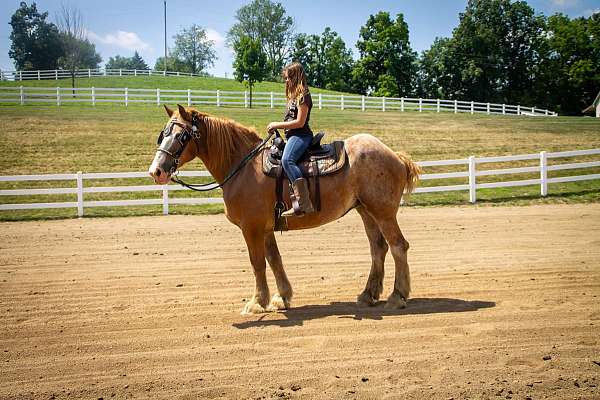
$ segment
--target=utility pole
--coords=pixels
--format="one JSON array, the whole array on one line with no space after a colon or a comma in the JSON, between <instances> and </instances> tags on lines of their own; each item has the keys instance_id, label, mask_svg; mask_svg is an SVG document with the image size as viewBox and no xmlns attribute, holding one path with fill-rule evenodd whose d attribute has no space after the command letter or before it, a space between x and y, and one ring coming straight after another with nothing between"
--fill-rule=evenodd
<instances>
[{"instance_id":1,"label":"utility pole","mask_svg":"<svg viewBox=\"0 0 600 400\"><path fill-rule=\"evenodd\" d=\"M164 0L164 70L167 71L167 36L166 13L166 0Z\"/></svg>"}]
</instances>

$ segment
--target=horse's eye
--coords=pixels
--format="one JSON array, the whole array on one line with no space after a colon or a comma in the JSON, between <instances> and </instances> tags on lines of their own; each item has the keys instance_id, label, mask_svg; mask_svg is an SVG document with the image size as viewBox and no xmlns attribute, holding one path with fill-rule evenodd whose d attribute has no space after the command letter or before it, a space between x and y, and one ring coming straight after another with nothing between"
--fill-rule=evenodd
<instances>
[{"instance_id":1,"label":"horse's eye","mask_svg":"<svg viewBox=\"0 0 600 400\"><path fill-rule=\"evenodd\" d=\"M189 135L187 132L182 134L180 139L182 143L186 143L189 139Z\"/></svg>"},{"instance_id":2,"label":"horse's eye","mask_svg":"<svg viewBox=\"0 0 600 400\"><path fill-rule=\"evenodd\" d=\"M157 143L159 146L162 142L164 137L164 131L161 131L158 138Z\"/></svg>"}]
</instances>

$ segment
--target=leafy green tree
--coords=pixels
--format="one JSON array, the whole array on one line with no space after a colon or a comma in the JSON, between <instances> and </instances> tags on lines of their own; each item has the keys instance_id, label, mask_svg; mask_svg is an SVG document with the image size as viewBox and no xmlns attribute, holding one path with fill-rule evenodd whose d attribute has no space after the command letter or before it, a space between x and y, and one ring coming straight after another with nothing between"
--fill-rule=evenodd
<instances>
[{"instance_id":1,"label":"leafy green tree","mask_svg":"<svg viewBox=\"0 0 600 400\"><path fill-rule=\"evenodd\" d=\"M260 82L266 77L268 72L267 63L267 58L261 47L260 43L257 39L253 39L247 36L242 36L234 46L234 50L236 54L233 66L235 70L234 75L239 82L244 82L249 87L250 95L250 109L252 106L252 90L255 83Z\"/></svg>"},{"instance_id":2,"label":"leafy green tree","mask_svg":"<svg viewBox=\"0 0 600 400\"><path fill-rule=\"evenodd\" d=\"M429 98L434 98L455 99L457 90L460 86L460 74L457 68L458 65L455 61L455 57L451 40L447 38L436 38L430 49L423 52L419 60L419 64L417 80L417 94L422 97Z\"/></svg>"},{"instance_id":3,"label":"leafy green tree","mask_svg":"<svg viewBox=\"0 0 600 400\"><path fill-rule=\"evenodd\" d=\"M172 72L176 72L191 73L191 70L188 64L186 64L181 60L172 56L167 58L167 71ZM155 63L154 70L157 71L163 71L165 67L164 57L158 57Z\"/></svg>"},{"instance_id":4,"label":"leafy green tree","mask_svg":"<svg viewBox=\"0 0 600 400\"><path fill-rule=\"evenodd\" d=\"M58 29L55 25L46 21L48 14L47 12L39 13L35 1L29 7L25 2L21 2L19 7L11 17L10 25L12 26L12 31L10 35L11 45L9 52L9 57L13 59L16 70L43 70L56 69L58 65L58 60L63 54Z\"/></svg>"},{"instance_id":5,"label":"leafy green tree","mask_svg":"<svg viewBox=\"0 0 600 400\"><path fill-rule=\"evenodd\" d=\"M592 102L600 89L600 13L596 13L588 18L579 18L573 19L561 14L556 14L548 18L546 32L545 55L540 68L542 73L537 86L539 104L546 107L551 107L561 114L580 115L582 110Z\"/></svg>"},{"instance_id":6,"label":"leafy green tree","mask_svg":"<svg viewBox=\"0 0 600 400\"><path fill-rule=\"evenodd\" d=\"M306 72L309 85L334 90L347 91L351 91L351 74L353 62L351 51L347 48L342 38L334 31L327 27L321 35L312 35L300 34L295 37L291 55L292 60L300 62L304 67Z\"/></svg>"},{"instance_id":7,"label":"leafy green tree","mask_svg":"<svg viewBox=\"0 0 600 400\"><path fill-rule=\"evenodd\" d=\"M228 32L228 42L233 47L245 36L249 37L260 42L263 51L267 57L267 63L269 70L269 77L273 79L281 78L279 77L285 61L289 54L294 30L294 21L292 17L286 15L286 12L281 3L274 3L269 0L254 0L253 2L238 9L236 13L236 17L237 21Z\"/></svg>"},{"instance_id":8,"label":"leafy green tree","mask_svg":"<svg viewBox=\"0 0 600 400\"><path fill-rule=\"evenodd\" d=\"M184 29L174 36L175 44L172 54L174 58L178 59L186 65L191 73L198 74L208 67L214 65L214 60L217 58L215 50L213 49L214 41L207 39L205 29L193 23L191 27Z\"/></svg>"},{"instance_id":9,"label":"leafy green tree","mask_svg":"<svg viewBox=\"0 0 600 400\"><path fill-rule=\"evenodd\" d=\"M391 19L390 14L386 12L380 12L375 15L370 15L366 23L360 30L360 36L357 46L360 56L353 69L353 77L359 91L366 93L371 92L377 95L394 96L403 96L412 93L416 74L416 54L410 46L408 26L404 20L403 14L398 14L395 20Z\"/></svg>"},{"instance_id":10,"label":"leafy green tree","mask_svg":"<svg viewBox=\"0 0 600 400\"><path fill-rule=\"evenodd\" d=\"M143 70L147 70L148 66L140 55L136 50L133 57L126 57L118 55L114 57L110 57L106 65L106 69L120 69Z\"/></svg>"}]
</instances>

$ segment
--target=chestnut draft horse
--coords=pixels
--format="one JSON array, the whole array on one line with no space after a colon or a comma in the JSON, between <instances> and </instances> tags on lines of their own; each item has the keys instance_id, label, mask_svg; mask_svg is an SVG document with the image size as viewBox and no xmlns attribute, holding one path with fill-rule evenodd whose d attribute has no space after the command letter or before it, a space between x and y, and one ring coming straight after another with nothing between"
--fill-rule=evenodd
<instances>
[{"instance_id":1,"label":"chestnut draft horse","mask_svg":"<svg viewBox=\"0 0 600 400\"><path fill-rule=\"evenodd\" d=\"M352 209L356 209L362 219L370 245L372 264L366 287L357 300L360 305L376 305L383 290L384 264L386 253L390 248L395 264L395 286L384 307L396 309L405 307L410 290L410 280L407 252L409 245L401 233L396 217L403 191L412 192L418 180L419 168L409 157L394 152L372 135L358 134L344 141L348 164L340 171L320 178L321 198L321 210L301 217L288 217L288 230L313 228L341 218ZM226 217L241 229L246 242L256 282L254 294L242 310L242 314L253 314L290 308L293 291L283 266L274 233L274 206L276 202L275 179L265 176L262 171L262 156L253 158L222 186ZM222 183L228 175L261 141L255 130L243 126L233 121L213 116L179 105L176 111L164 106L170 119L159 138L160 146L149 169L150 174L157 184L167 184L178 167L198 157L218 183ZM272 269L279 292L271 298L267 283L265 258ZM289 194L284 193L284 201L290 205Z\"/></svg>"}]
</instances>

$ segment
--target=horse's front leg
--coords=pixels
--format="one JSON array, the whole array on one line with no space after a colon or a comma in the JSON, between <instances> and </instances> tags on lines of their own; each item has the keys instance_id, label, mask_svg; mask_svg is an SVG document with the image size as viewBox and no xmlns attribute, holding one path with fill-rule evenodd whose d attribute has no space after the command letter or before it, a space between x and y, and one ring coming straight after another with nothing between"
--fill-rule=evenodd
<instances>
[{"instance_id":1,"label":"horse's front leg","mask_svg":"<svg viewBox=\"0 0 600 400\"><path fill-rule=\"evenodd\" d=\"M273 311L287 309L289 308L293 293L291 285L286 275L276 241L274 232L268 232L265 236L265 250L266 258L274 274L278 290L278 293L273 296L269 305L269 311Z\"/></svg>"},{"instance_id":2,"label":"horse's front leg","mask_svg":"<svg viewBox=\"0 0 600 400\"><path fill-rule=\"evenodd\" d=\"M264 231L255 229L242 229L243 234L247 245L250 259L253 269L256 283L254 295L246 304L242 311L242 314L253 314L264 313L269 305L270 295L266 277L266 266L264 240L265 235Z\"/></svg>"}]
</instances>

